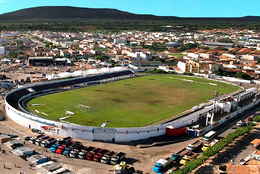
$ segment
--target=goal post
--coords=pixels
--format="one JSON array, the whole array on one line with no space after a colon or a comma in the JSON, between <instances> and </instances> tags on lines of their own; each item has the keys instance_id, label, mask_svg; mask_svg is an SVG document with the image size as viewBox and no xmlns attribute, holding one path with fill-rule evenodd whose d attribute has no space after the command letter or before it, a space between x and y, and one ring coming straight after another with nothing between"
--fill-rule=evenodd
<instances>
[{"instance_id":1,"label":"goal post","mask_svg":"<svg viewBox=\"0 0 260 174\"><path fill-rule=\"evenodd\" d=\"M83 111L91 111L91 110L90 106L85 105L81 104L77 104L76 107L76 109Z\"/></svg>"}]
</instances>

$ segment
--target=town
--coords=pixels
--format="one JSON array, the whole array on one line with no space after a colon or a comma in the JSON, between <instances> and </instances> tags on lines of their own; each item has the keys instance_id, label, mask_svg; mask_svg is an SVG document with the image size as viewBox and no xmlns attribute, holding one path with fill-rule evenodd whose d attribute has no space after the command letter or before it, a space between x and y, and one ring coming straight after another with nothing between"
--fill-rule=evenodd
<instances>
[{"instance_id":1,"label":"town","mask_svg":"<svg viewBox=\"0 0 260 174\"><path fill-rule=\"evenodd\" d=\"M0 52L2 67L3 71L5 67L16 66L23 67L23 65L42 66L52 66L53 69L59 66L67 66L71 67L75 65L75 69L88 69L100 67L105 67L126 66L138 72L168 72L182 74L198 74L217 75L229 77L235 77L248 80L259 78L259 66L260 42L259 33L253 30L222 29L187 32L178 31L166 33L162 32L153 32L129 31L114 33L91 33L87 32L71 33L61 32L39 31L17 32L19 31L2 31L0 41ZM30 73L40 72L45 75L45 70L36 69Z\"/></svg>"},{"instance_id":2,"label":"town","mask_svg":"<svg viewBox=\"0 0 260 174\"><path fill-rule=\"evenodd\" d=\"M6 110L11 120L2 114L0 118L9 120L3 124L11 126L23 136L24 147L19 141L9 139L16 137L17 132L10 133L8 126L0 130L10 134L1 134L1 141L8 147L13 149L12 153L26 159L32 163L29 170L21 169L27 172L49 170L47 166L52 166L55 172L66 173L82 173L75 169L76 162L81 164L80 170L86 172L85 168L91 168L90 173L110 173L112 168L108 164L116 165L114 173L149 173L153 172L160 173L183 172L203 173L209 170L221 171L246 170L249 168L240 168L250 166L253 171L259 163L259 152L257 152L259 141L257 132L259 125L252 131L248 126L257 125L259 115L253 113L258 102L258 89L260 70L260 40L259 33L253 30L243 29L217 29L213 30L201 30L189 32L178 30L170 32L124 31L114 33L82 32L75 33L67 32L35 31L2 31L0 39L1 75L1 95L7 97ZM151 144L163 144L170 140L172 144L156 149L152 145L144 151L146 140L138 141L138 137L132 137L133 141L130 145L110 144L106 147L102 142L92 142L84 140L80 142L69 137L61 139L56 139L59 134L58 129L52 126L38 126L38 129L29 125L29 130L24 127L16 126L9 111L10 104L7 93L18 87L16 95L23 94L21 99L16 100L24 105L22 99L29 94L41 95L44 90L48 92L53 89L47 87L36 89L35 86L26 87L34 84L39 87L39 82L56 84L55 80L95 77L100 78L97 74L110 74L114 77L111 80L128 78L134 76L133 72L142 76L146 74L175 74L208 78L235 84L246 89L232 95L219 97L209 105L203 104L193 107L191 112L186 114L191 114L199 119L187 127L175 128L167 126L166 133L161 140L153 140ZM230 148L221 151L212 157L215 145L222 146L227 146L225 138L229 132L237 139ZM194 170L185 165L194 159L198 160L197 164L210 160L213 167L203 166ZM64 91L83 86L74 82L72 86L61 86L57 81L58 91ZM89 165L82 160L69 162L64 168L67 158L76 158L99 162ZM216 129L207 133L205 130L209 130L222 124L226 126L228 130L222 130L219 134ZM60 118L60 122L64 124L63 119L67 119L76 114L66 109L65 117ZM76 109L91 112L91 106L79 104ZM101 81L88 81L87 86L111 81L106 77ZM250 111L243 115L244 119L234 117L241 111L245 112L245 108ZM9 162L3 162L5 171L11 170ZM42 117L49 117L49 115L38 110L34 111ZM105 131L110 121L105 121L100 127ZM236 157L229 154L236 154L233 146L242 150ZM17 162L12 170L17 170L24 162ZM206 83L185 79L181 79L185 82ZM205 131L204 139L197 138L198 136ZM38 120L37 115L37 122L46 125L48 122ZM2 153L6 153L7 149L1 145ZM216 106L214 119L211 110ZM46 104L32 104L35 108ZM117 162L110 162L110 159L119 158ZM219 86L214 82L210 82L210 86ZM113 72L121 72L121 75L113 75ZM231 122L223 123L223 119L231 120ZM131 149L132 144L140 149ZM64 157L57 157L58 154L64 154ZM187 141L178 143L178 139ZM51 131L54 136L47 136ZM176 150L168 150L174 146ZM238 145L239 141L246 142ZM127 130L126 134L133 134ZM224 167L223 162L229 164ZM88 131L83 128L81 132ZM251 102L257 103L251 106ZM211 147L211 152L207 151ZM191 134L194 138L190 139Z\"/></svg>"}]
</instances>

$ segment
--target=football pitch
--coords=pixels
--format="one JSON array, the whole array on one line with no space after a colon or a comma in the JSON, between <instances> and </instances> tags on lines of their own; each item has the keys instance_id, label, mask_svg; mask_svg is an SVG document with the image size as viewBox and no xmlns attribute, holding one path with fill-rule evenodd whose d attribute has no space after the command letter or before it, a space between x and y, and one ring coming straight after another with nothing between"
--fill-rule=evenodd
<instances>
[{"instance_id":1,"label":"football pitch","mask_svg":"<svg viewBox=\"0 0 260 174\"><path fill-rule=\"evenodd\" d=\"M103 122L108 121L107 127L141 127L155 124L172 119L178 114L187 110L201 103L207 102L208 99L213 97L214 92L218 90L218 94L228 94L237 90L238 90L238 87L224 83L209 80L200 78L177 75L147 75L145 76L132 78L104 84L52 94L35 98L27 102L26 105L30 112L51 120L56 120L68 116L63 121L89 126L95 126L100 127ZM75 115L65 115L66 110L75 113Z\"/></svg>"}]
</instances>

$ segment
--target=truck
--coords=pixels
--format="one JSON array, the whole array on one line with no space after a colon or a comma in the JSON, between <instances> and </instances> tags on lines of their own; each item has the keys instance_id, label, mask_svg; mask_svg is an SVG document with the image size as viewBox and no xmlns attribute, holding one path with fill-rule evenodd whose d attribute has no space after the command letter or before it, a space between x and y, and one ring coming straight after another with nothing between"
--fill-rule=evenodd
<instances>
[{"instance_id":1,"label":"truck","mask_svg":"<svg viewBox=\"0 0 260 174\"><path fill-rule=\"evenodd\" d=\"M54 138L50 138L45 140L44 139L41 143L41 146L46 148L51 146L56 143L56 139Z\"/></svg>"},{"instance_id":2,"label":"truck","mask_svg":"<svg viewBox=\"0 0 260 174\"><path fill-rule=\"evenodd\" d=\"M87 160L93 160L93 157L98 153L102 151L103 149L98 148L92 151L88 152L86 156Z\"/></svg>"},{"instance_id":3,"label":"truck","mask_svg":"<svg viewBox=\"0 0 260 174\"><path fill-rule=\"evenodd\" d=\"M39 146L40 146L42 141L47 139L51 137L48 136L45 136L41 137L35 140L35 144Z\"/></svg>"},{"instance_id":4,"label":"truck","mask_svg":"<svg viewBox=\"0 0 260 174\"><path fill-rule=\"evenodd\" d=\"M110 152L111 151L105 149L100 152L95 154L94 158L93 156L93 161L100 162L102 157L104 157L102 156Z\"/></svg>"},{"instance_id":5,"label":"truck","mask_svg":"<svg viewBox=\"0 0 260 174\"><path fill-rule=\"evenodd\" d=\"M219 142L219 140L215 139L213 139L213 140L207 143L205 143L203 144L202 151L206 151L209 147L211 147Z\"/></svg>"},{"instance_id":6,"label":"truck","mask_svg":"<svg viewBox=\"0 0 260 174\"><path fill-rule=\"evenodd\" d=\"M57 144L60 144L61 146L62 143L72 141L72 138L70 137L66 137L62 139L57 139Z\"/></svg>"},{"instance_id":7,"label":"truck","mask_svg":"<svg viewBox=\"0 0 260 174\"><path fill-rule=\"evenodd\" d=\"M70 151L70 157L73 158L77 158L78 156L78 154L83 147L84 149L84 146L80 144L81 145L76 146L73 150Z\"/></svg>"},{"instance_id":8,"label":"truck","mask_svg":"<svg viewBox=\"0 0 260 174\"><path fill-rule=\"evenodd\" d=\"M204 142L208 142L214 138L216 134L216 132L215 131L212 131L208 132L208 133L204 135L203 140Z\"/></svg>"},{"instance_id":9,"label":"truck","mask_svg":"<svg viewBox=\"0 0 260 174\"><path fill-rule=\"evenodd\" d=\"M45 135L41 134L35 137L31 137L29 140L30 143L35 144L36 139L37 139L44 136Z\"/></svg>"},{"instance_id":10,"label":"truck","mask_svg":"<svg viewBox=\"0 0 260 174\"><path fill-rule=\"evenodd\" d=\"M137 172L134 167L130 167L130 168L128 167L125 161L121 161L123 162L119 162L121 163L114 166L114 174L132 174Z\"/></svg>"},{"instance_id":11,"label":"truck","mask_svg":"<svg viewBox=\"0 0 260 174\"><path fill-rule=\"evenodd\" d=\"M58 144L53 144L49 150L54 153L55 153L58 148L60 145Z\"/></svg>"},{"instance_id":12,"label":"truck","mask_svg":"<svg viewBox=\"0 0 260 174\"><path fill-rule=\"evenodd\" d=\"M95 148L91 146L87 147L85 147L81 149L81 150L78 154L78 158L82 159L86 159L86 157L87 153L94 150Z\"/></svg>"},{"instance_id":13,"label":"truck","mask_svg":"<svg viewBox=\"0 0 260 174\"><path fill-rule=\"evenodd\" d=\"M170 158L166 158L168 159L159 159L156 163L152 170L157 173L164 173L164 171L167 171L172 165L174 160Z\"/></svg>"},{"instance_id":14,"label":"truck","mask_svg":"<svg viewBox=\"0 0 260 174\"><path fill-rule=\"evenodd\" d=\"M72 142L70 141L66 141L68 142L65 142L61 145L60 145L56 151L56 153L61 154L63 154L64 150L70 145L71 145Z\"/></svg>"},{"instance_id":15,"label":"truck","mask_svg":"<svg viewBox=\"0 0 260 174\"><path fill-rule=\"evenodd\" d=\"M111 157L110 164L114 165L118 164L126 158L126 154L122 152L119 152L119 153Z\"/></svg>"},{"instance_id":16,"label":"truck","mask_svg":"<svg viewBox=\"0 0 260 174\"><path fill-rule=\"evenodd\" d=\"M172 157L171 155L171 159L172 159L176 161L180 158L182 158L182 157L190 152L191 151L185 148L180 151L176 153L173 153Z\"/></svg>"},{"instance_id":17,"label":"truck","mask_svg":"<svg viewBox=\"0 0 260 174\"><path fill-rule=\"evenodd\" d=\"M180 162L180 164L186 165L185 164L187 163L192 159L196 157L198 154L194 152L189 152L188 154L184 156Z\"/></svg>"},{"instance_id":18,"label":"truck","mask_svg":"<svg viewBox=\"0 0 260 174\"><path fill-rule=\"evenodd\" d=\"M190 151L193 151L197 149L202 145L202 141L201 140L197 140L197 141L193 143L188 145L186 149Z\"/></svg>"},{"instance_id":19,"label":"truck","mask_svg":"<svg viewBox=\"0 0 260 174\"><path fill-rule=\"evenodd\" d=\"M115 152L114 151L110 151L110 152L104 155L103 156L101 159L101 163L106 164L110 164L110 160L113 155L115 155Z\"/></svg>"},{"instance_id":20,"label":"truck","mask_svg":"<svg viewBox=\"0 0 260 174\"><path fill-rule=\"evenodd\" d=\"M81 145L82 145L82 143L77 141L74 143L72 143L74 144L68 147L64 150L63 155L68 156L69 156L69 155L72 149L73 150L76 146Z\"/></svg>"}]
</instances>

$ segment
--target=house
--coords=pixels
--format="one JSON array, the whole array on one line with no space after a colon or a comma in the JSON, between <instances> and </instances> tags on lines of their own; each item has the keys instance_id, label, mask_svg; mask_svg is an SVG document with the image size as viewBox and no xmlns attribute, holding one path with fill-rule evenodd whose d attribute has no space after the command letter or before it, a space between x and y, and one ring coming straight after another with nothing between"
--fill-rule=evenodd
<instances>
[{"instance_id":1,"label":"house","mask_svg":"<svg viewBox=\"0 0 260 174\"><path fill-rule=\"evenodd\" d=\"M229 174L255 174L259 173L259 167L256 165L234 165L228 164L227 167L226 173Z\"/></svg>"},{"instance_id":2,"label":"house","mask_svg":"<svg viewBox=\"0 0 260 174\"><path fill-rule=\"evenodd\" d=\"M123 38L115 38L114 40L114 44L125 44L126 43L126 39L122 37Z\"/></svg>"},{"instance_id":3,"label":"house","mask_svg":"<svg viewBox=\"0 0 260 174\"><path fill-rule=\"evenodd\" d=\"M219 67L219 65L213 62L201 62L190 60L189 60L185 62L180 61L177 63L177 67L183 72L194 73L211 73L217 71L218 71Z\"/></svg>"},{"instance_id":4,"label":"house","mask_svg":"<svg viewBox=\"0 0 260 174\"><path fill-rule=\"evenodd\" d=\"M249 143L255 148L257 148L260 144L260 139L256 139L258 138L255 139Z\"/></svg>"},{"instance_id":5,"label":"house","mask_svg":"<svg viewBox=\"0 0 260 174\"><path fill-rule=\"evenodd\" d=\"M260 58L258 56L252 55L242 55L242 57L241 58L245 60L251 60L256 61Z\"/></svg>"},{"instance_id":6,"label":"house","mask_svg":"<svg viewBox=\"0 0 260 174\"><path fill-rule=\"evenodd\" d=\"M244 55L249 53L254 50L251 49L249 48L244 48L240 49L237 53L237 54Z\"/></svg>"}]
</instances>

